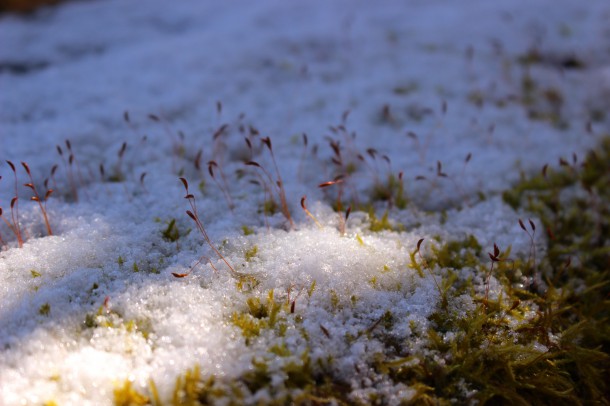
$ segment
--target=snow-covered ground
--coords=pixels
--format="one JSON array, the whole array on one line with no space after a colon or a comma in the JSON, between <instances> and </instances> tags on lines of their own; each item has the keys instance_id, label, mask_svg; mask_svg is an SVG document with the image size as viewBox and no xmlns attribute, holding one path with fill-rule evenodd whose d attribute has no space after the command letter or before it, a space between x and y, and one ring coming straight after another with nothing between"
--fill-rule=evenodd
<instances>
[{"instance_id":1,"label":"snow-covered ground","mask_svg":"<svg viewBox=\"0 0 610 406\"><path fill-rule=\"evenodd\" d=\"M128 379L143 392L152 378L162 399L170 399L177 376L199 364L203 376L237 377L253 369L253 358L265 359L280 383L285 365L307 351L314 360L333 359L332 372L350 382L351 399L365 402L371 390L384 394L387 403L408 399L415 391L366 370L382 343L368 332L389 309L400 317L391 334L406 341L415 325L424 331L440 297L433 276L412 269L410 255L423 237L422 252L434 238L442 242L474 235L485 251L512 246L512 255L527 255L531 243L516 221L527 213L515 213L499 195L524 173L538 173L544 164L557 165L559 157L581 156L609 126L602 114L610 107L610 5L606 0L430 1L161 1L133 2L109 0L72 2L27 16L0 15L0 204L2 208L0 266L0 405L38 405L51 400L61 405L112 404L114 389ZM255 337L245 337L237 321L248 309L248 300L286 304L281 312L282 334L270 327ZM395 231L372 232L370 214L356 209L371 204L380 219L390 204L379 190L393 174L394 192L401 172L406 207L394 195L389 217ZM185 212L190 209L180 177L187 179L205 229L234 271L212 251ZM49 237L40 209L23 183L31 182L20 162L27 162L42 199L46 185L54 191L46 205L53 235ZM264 138L269 136L294 226L284 217L274 183L279 179ZM14 163L19 183L15 215L25 244L19 249L10 208L15 192L13 171L6 161ZM342 234L340 217L333 210L339 189L353 209ZM263 208L272 193L278 209L272 215ZM323 188L317 186L348 172L342 183ZM307 216L299 204L306 194L306 204L322 228ZM294 357L273 355L284 345ZM265 400L265 391L253 394L248 401ZM426 344L423 340L407 343L415 349ZM490 296L500 293L492 278ZM482 275L471 275L483 290ZM465 297L464 310L474 304Z\"/></svg>"}]
</instances>

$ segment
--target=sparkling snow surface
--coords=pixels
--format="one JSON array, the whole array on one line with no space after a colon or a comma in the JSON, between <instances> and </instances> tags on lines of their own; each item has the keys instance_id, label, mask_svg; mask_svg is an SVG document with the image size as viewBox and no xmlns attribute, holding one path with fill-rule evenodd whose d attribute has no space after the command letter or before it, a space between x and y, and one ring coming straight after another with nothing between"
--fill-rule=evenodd
<instances>
[{"instance_id":1,"label":"sparkling snow surface","mask_svg":"<svg viewBox=\"0 0 610 406\"><path fill-rule=\"evenodd\" d=\"M525 174L592 148L608 122L594 122L591 134L585 131L592 111L610 108L610 5L606 0L430 1L146 1L77 1L26 16L0 15L0 204L8 221L15 180L6 159L16 164L20 184L29 182L20 162L28 162L39 189L55 164L59 165L49 186L56 189L47 206L54 235L48 237L40 211L27 189L19 186L19 221L27 242L21 248L3 220L0 233L6 244L0 252L0 405L37 404L52 400L62 405L112 404L113 389L128 378L140 390L153 378L163 399L170 397L176 376L199 364L203 373L233 377L249 369L253 356L266 354L277 338L263 334L247 344L230 317L244 311L248 294L265 298L270 289L285 302L289 291L311 341L308 345L293 325L282 339L295 355L310 347L312 358L334 357L338 374L350 375L357 364L365 365L381 343L363 337L348 345L342 337L368 328L388 310L401 317L392 334L408 338L412 324L425 328L438 300L438 290L428 273L423 279L410 266L410 254L424 237L423 252L434 235L444 241L474 235L485 250L512 245L512 255L527 254L531 243L516 222L521 215L503 203L499 193ZM345 158L359 166L345 188L367 203L375 181L403 171L408 206L405 210L390 209L389 220L403 224L402 231L370 232L368 213L352 212L343 236L332 208L337 188L317 188L336 175L327 136L340 141ZM259 210L267 195L250 181L266 175L243 162L255 159L276 177L268 151L257 138L270 136L295 225L291 230L281 213L266 217ZM521 100L526 74L541 88L559 90L564 97L559 108L567 127L531 118ZM239 273L253 275L261 283L246 293L239 290L226 265L211 251L184 211L189 208L179 176L187 178L208 234ZM355 383L352 396L365 398L368 390L384 391L396 400L410 398L409 387L373 381L368 388ZM206 168L211 159L221 166L235 207L232 211ZM536 48L544 60L528 69L517 60ZM174 243L162 234L173 218L181 237ZM251 125L261 132L253 138L253 159L243 139ZM118 151L127 142L121 165L124 182L107 181L119 169ZM303 213L299 203L303 195L322 229ZM584 61L585 69L562 69L568 57ZM185 278L171 276L188 271L205 254L216 269L203 261ZM78 203L71 194L70 175L78 187ZM377 216L383 215L388 203L376 202ZM67 165L69 138L75 162ZM229 124L216 141L212 135L224 124ZM193 165L198 151L202 151L200 170ZM498 295L498 284L491 280L491 295ZM102 183L99 165L104 164L106 181ZM337 312L331 292L344 308Z\"/></svg>"}]
</instances>

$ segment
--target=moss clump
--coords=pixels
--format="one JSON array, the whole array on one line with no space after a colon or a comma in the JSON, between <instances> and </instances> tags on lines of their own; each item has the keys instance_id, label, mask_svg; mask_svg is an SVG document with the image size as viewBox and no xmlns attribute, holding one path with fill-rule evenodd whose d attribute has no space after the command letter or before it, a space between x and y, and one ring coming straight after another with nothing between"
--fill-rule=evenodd
<instances>
[{"instance_id":1,"label":"moss clump","mask_svg":"<svg viewBox=\"0 0 610 406\"><path fill-rule=\"evenodd\" d=\"M247 262L251 262L256 256L258 253L258 247L259 246L255 245L254 246L247 250L244 255L245 259Z\"/></svg>"},{"instance_id":2,"label":"moss clump","mask_svg":"<svg viewBox=\"0 0 610 406\"><path fill-rule=\"evenodd\" d=\"M242 232L243 232L244 236L246 236L254 234L254 230L251 228L245 225L244 224L241 228Z\"/></svg>"},{"instance_id":3,"label":"moss clump","mask_svg":"<svg viewBox=\"0 0 610 406\"><path fill-rule=\"evenodd\" d=\"M591 362L590 371L600 383L600 367L604 354L596 350L585 350L574 341L571 332L567 331L562 334L556 348L544 348L535 341L519 342L504 315L506 310L499 306L498 310L492 312L481 307L464 318L454 317L444 318L458 334L447 335L432 329L428 332L429 347L427 351L397 359L385 360L375 366L380 372L386 374L394 381L421 387L415 400L447 405L451 402L485 404L581 404L582 398L574 378L579 376L570 374L575 354L582 361ZM603 357L595 362L594 357Z\"/></svg>"},{"instance_id":4,"label":"moss clump","mask_svg":"<svg viewBox=\"0 0 610 406\"><path fill-rule=\"evenodd\" d=\"M347 384L332 380L325 361L313 362L309 356L310 352L306 351L299 356L290 356L277 372L282 378L278 380L272 380L272 357L253 358L251 369L237 377L217 377L213 375L204 375L198 365L177 377L169 404L173 406L189 406L213 404L228 404L233 405L244 404L247 398L257 396L261 399L258 404L278 405L295 404L348 404L347 395L349 388ZM115 405L161 405L153 381L150 382L149 395L137 392L127 380L123 387L115 390Z\"/></svg>"},{"instance_id":5,"label":"moss clump","mask_svg":"<svg viewBox=\"0 0 610 406\"><path fill-rule=\"evenodd\" d=\"M265 200L262 206L258 211L258 213L263 213L264 215L271 216L280 211L280 209L277 203L272 199L268 199L270 200Z\"/></svg>"},{"instance_id":6,"label":"moss clump","mask_svg":"<svg viewBox=\"0 0 610 406\"><path fill-rule=\"evenodd\" d=\"M215 384L215 380L213 376L203 380L199 366L195 366L193 369L189 369L182 375L177 377L173 392L171 403L173 405L198 405L211 403L215 397L224 395L224 391L220 390L214 388Z\"/></svg>"},{"instance_id":7,"label":"moss clump","mask_svg":"<svg viewBox=\"0 0 610 406\"><path fill-rule=\"evenodd\" d=\"M176 219L172 219L167 223L167 227L163 230L162 231L162 235L163 239L169 242L176 242L180 237L180 233L176 225Z\"/></svg>"},{"instance_id":8,"label":"moss clump","mask_svg":"<svg viewBox=\"0 0 610 406\"><path fill-rule=\"evenodd\" d=\"M148 339L150 335L153 331L153 327L150 319L136 319L124 320L121 314L113 310L108 309L105 305L101 305L95 313L90 313L86 314L82 327L85 329L91 329L100 327L104 328L123 329L130 333L137 333L141 334L143 338Z\"/></svg>"},{"instance_id":9,"label":"moss clump","mask_svg":"<svg viewBox=\"0 0 610 406\"><path fill-rule=\"evenodd\" d=\"M45 303L39 307L38 313L43 316L49 316L51 309L51 307L49 303Z\"/></svg>"},{"instance_id":10,"label":"moss clump","mask_svg":"<svg viewBox=\"0 0 610 406\"><path fill-rule=\"evenodd\" d=\"M370 224L368 229L373 232L380 232L385 230L388 231L402 231L403 226L399 224L395 226L393 226L389 219L389 215L388 211L384 212L381 218L377 218L374 209L370 208L369 211L369 220Z\"/></svg>"},{"instance_id":11,"label":"moss clump","mask_svg":"<svg viewBox=\"0 0 610 406\"><path fill-rule=\"evenodd\" d=\"M402 209L406 208L408 201L405 195L404 184L401 178L396 177L394 174L389 174L385 183L378 181L376 181L371 192L371 202L386 201L391 205L395 205L397 208Z\"/></svg>"},{"instance_id":12,"label":"moss clump","mask_svg":"<svg viewBox=\"0 0 610 406\"><path fill-rule=\"evenodd\" d=\"M461 240L453 240L441 245L432 245L431 250L433 255L426 260L431 268L437 265L443 268L449 268L458 270L467 267L474 267L479 264L482 252L482 247L473 235L469 235Z\"/></svg>"},{"instance_id":13,"label":"moss clump","mask_svg":"<svg viewBox=\"0 0 610 406\"><path fill-rule=\"evenodd\" d=\"M129 380L125 380L121 386L117 386L114 390L114 406L143 406L152 404L150 398L137 391Z\"/></svg>"},{"instance_id":14,"label":"moss clump","mask_svg":"<svg viewBox=\"0 0 610 406\"><path fill-rule=\"evenodd\" d=\"M289 308L288 304L275 299L273 290L268 291L265 303L258 297L255 296L249 297L246 301L248 312L234 312L231 317L231 323L240 329L246 341L246 345L249 345L251 338L258 336L263 329L272 329L277 328L277 332L281 335L285 328L285 316ZM281 321L278 326L278 321Z\"/></svg>"},{"instance_id":15,"label":"moss clump","mask_svg":"<svg viewBox=\"0 0 610 406\"><path fill-rule=\"evenodd\" d=\"M610 138L606 137L595 153L589 153L582 164L563 162L560 170L524 179L503 197L513 207L523 207L540 219L548 234L547 246L542 257L538 256L535 262L518 258L498 264L495 275L503 290L497 299L489 300L481 295L471 280L444 278L442 286L448 303L430 316L431 327L425 335L428 344L427 349L409 352L395 346L379 355L373 368L391 379L418 389L413 402L436 404L462 403L479 404L545 404L562 405L585 404L607 404L610 397L610 387L607 382L610 370L610 251L607 244L610 227ZM434 248L426 262L445 268L467 268L485 275L490 263L479 260L481 248L475 240L468 238L463 241L450 242ZM509 271L515 268L526 274L524 284L516 287ZM467 311L458 307L459 299L467 291L474 300ZM510 252L504 252L497 257L508 258ZM421 333L414 330L413 335L422 337Z\"/></svg>"}]
</instances>

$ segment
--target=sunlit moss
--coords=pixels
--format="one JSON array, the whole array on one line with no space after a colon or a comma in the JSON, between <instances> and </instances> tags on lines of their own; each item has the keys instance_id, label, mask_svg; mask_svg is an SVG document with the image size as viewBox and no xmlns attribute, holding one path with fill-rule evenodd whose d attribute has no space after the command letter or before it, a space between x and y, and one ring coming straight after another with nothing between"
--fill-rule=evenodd
<instances>
[{"instance_id":1,"label":"sunlit moss","mask_svg":"<svg viewBox=\"0 0 610 406\"><path fill-rule=\"evenodd\" d=\"M114 406L140 406L151 405L150 398L144 395L135 389L132 385L131 381L126 380L119 386L115 387L113 392L114 396Z\"/></svg>"},{"instance_id":2,"label":"sunlit moss","mask_svg":"<svg viewBox=\"0 0 610 406\"><path fill-rule=\"evenodd\" d=\"M388 216L389 213L387 211L382 215L381 219L378 219L374 211L371 209L369 212L369 222L370 220L369 230L373 232L378 232L386 230L391 231L395 230L390 222Z\"/></svg>"},{"instance_id":3,"label":"sunlit moss","mask_svg":"<svg viewBox=\"0 0 610 406\"><path fill-rule=\"evenodd\" d=\"M607 236L610 229L610 209L606 202L610 201L610 143L606 137L597 152L589 154L581 166L564 162L561 169L525 179L503 195L514 207L522 206L540 218L549 236L546 254L535 263L519 258L500 264L494 273L504 292L494 301L475 295L473 281L443 276L443 292L448 296L449 308L435 311L428 319L433 323L427 334L428 345L425 351L404 354L400 357L380 353L374 366L378 372L418 390L413 401L434 404L464 403L523 404L564 404L603 403L609 392L607 377L610 371L610 328L607 321L610 316L610 251L607 247ZM471 238L433 247L426 262L450 269L468 268L481 273L487 267L480 255L481 247ZM476 305L474 310L461 311L450 304L460 295L469 292ZM529 274L528 284L516 288L511 270L516 267ZM413 254L411 264L421 270L422 265ZM499 256L509 258L510 252L506 251Z\"/></svg>"}]
</instances>

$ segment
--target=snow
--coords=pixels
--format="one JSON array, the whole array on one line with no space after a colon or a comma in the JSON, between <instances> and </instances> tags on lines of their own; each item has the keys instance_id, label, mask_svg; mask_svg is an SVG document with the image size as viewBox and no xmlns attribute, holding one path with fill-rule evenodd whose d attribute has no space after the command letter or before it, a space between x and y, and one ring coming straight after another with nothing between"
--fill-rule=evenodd
<instances>
[{"instance_id":1,"label":"snow","mask_svg":"<svg viewBox=\"0 0 610 406\"><path fill-rule=\"evenodd\" d=\"M238 376L251 368L252 357L269 357L268 348L284 342L295 355L309 348L314 359L335 358L335 372L351 380L355 364L366 366L381 342L364 336L349 345L343 338L370 328L388 310L401 317L392 333L405 340L411 335L411 321L424 330L440 298L432 276L419 277L408 257L422 237L424 253L434 238L446 241L474 235L485 250L512 246L512 254L528 256L530 241L516 223L521 215L503 203L499 193L525 174L594 146L607 121L595 122L592 135L584 131L593 109L607 110L610 91L608 47L610 8L606 1L522 0L506 3L482 1L411 1L205 2L186 0L173 4L94 0L69 3L28 16L0 15L0 176L0 206L9 222L14 178L6 159L16 164L20 184L29 181L19 162L27 162L40 191L54 164L59 166L49 185L56 190L47 205L54 236L47 236L38 204L28 201L28 189L19 188L19 223L27 238L21 249L7 225L0 225L4 245L0 258L0 405L37 404L51 400L63 405L112 404L114 388L128 378L140 390L153 379L162 398L169 399L176 377L198 364L205 375ZM368 213L353 211L342 236L338 218L332 207L338 187L317 188L336 176L328 136L340 141L345 162L359 165L357 172L345 181L347 196L366 201L376 181L403 172L408 206L405 210L391 209L389 218L403 230L370 232ZM265 299L271 288L278 301L293 300L302 324L287 316L288 329L284 338L266 332L248 344L230 318L236 312L244 312L249 294ZM258 210L268 195L249 181L267 176L243 161L254 159L276 177L270 153L257 138L270 136L295 225L292 230L280 212L268 217ZM570 124L567 129L531 119L519 99L526 73L543 89L561 90L561 116ZM207 233L238 273L253 275L259 284L241 292L227 267L207 245L184 210L190 209L178 176L187 178ZM354 399L366 399L371 390L386 394L389 404L413 396L414 390L370 375L352 385ZM218 162L234 205L232 210L206 169L209 160ZM533 49L540 49L549 62L525 68L516 59ZM584 61L585 70L561 69L556 61L571 57ZM174 242L162 238L172 218L181 236ZM298 205L305 194L308 208L323 226L320 230ZM252 139L254 158L244 142L250 125L261 132ZM171 275L187 273L203 255L207 257L183 279ZM495 297L501 288L492 278L490 296ZM25 65L25 74L5 68L10 65ZM278 357L273 367L278 375L285 360ZM475 92L484 100L480 107L471 101ZM224 123L229 125L215 141L213 135ZM67 164L69 139L75 163ZM78 199L72 194L70 178L78 189ZM256 254L248 261L245 253L256 247ZM193 164L201 149L201 169ZM377 202L379 218L387 207ZM244 225L255 232L244 236ZM122 174L124 182L109 181Z\"/></svg>"}]
</instances>

